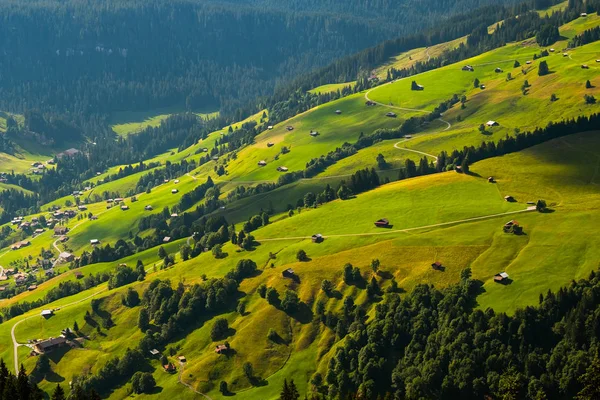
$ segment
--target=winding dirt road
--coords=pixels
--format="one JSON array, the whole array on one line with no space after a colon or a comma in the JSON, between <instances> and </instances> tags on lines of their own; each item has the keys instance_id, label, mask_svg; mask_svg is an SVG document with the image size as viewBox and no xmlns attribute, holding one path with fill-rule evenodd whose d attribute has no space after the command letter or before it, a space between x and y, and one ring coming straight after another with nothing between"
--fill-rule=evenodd
<instances>
[{"instance_id":1,"label":"winding dirt road","mask_svg":"<svg viewBox=\"0 0 600 400\"><path fill-rule=\"evenodd\" d=\"M342 234L324 235L323 237L327 239L330 238L351 237L374 236L384 235L398 233L404 233L419 230L465 223L481 220L516 214L535 211L537 207L531 206L523 210L513 211L476 217L469 218L447 222L417 227L394 230L387 230L379 232L360 233L350 234ZM269 238L261 239L256 237L256 242L280 241L289 240L300 240L311 239L311 236L301 236L299 237L289 237Z\"/></svg>"}]
</instances>

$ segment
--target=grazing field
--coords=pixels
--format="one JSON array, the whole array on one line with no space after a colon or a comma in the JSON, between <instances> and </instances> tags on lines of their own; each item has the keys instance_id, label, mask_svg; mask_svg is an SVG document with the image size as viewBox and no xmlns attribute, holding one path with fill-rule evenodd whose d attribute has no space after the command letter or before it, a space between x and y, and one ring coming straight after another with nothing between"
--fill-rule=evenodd
<instances>
[{"instance_id":1,"label":"grazing field","mask_svg":"<svg viewBox=\"0 0 600 400\"><path fill-rule=\"evenodd\" d=\"M341 282L341 270L346 261L358 266L366 273L371 258L380 258L382 273L379 278L384 288L393 276L402 289L408 290L418 283L427 282L443 286L458 281L461 268L471 266L475 278L483 280L485 292L479 297L480 307L512 312L516 307L535 303L540 292L558 287L586 275L595 268L600 251L593 234L599 221L600 193L596 173L600 158L599 133L589 132L559 139L513 154L483 161L472 166L473 176L451 172L388 184L347 201L338 201L279 220L253 233L260 244L252 252L238 252L232 244L224 246L227 258L216 260L208 253L169 269L150 273L145 282L133 284L140 292L155 276L190 285L201 280L200 275L222 276L240 259L249 257L256 261L263 273L242 283L247 312L243 317L234 312L225 314L235 332L228 340L236 351L233 357L218 357L213 351L208 332L212 323L208 321L169 345L188 359L183 378L198 390L220 399L217 388L206 380L227 380L237 396L252 398L259 395L269 398L279 391L280 380L296 372L311 375L311 369L325 366L335 339L329 330L319 324L295 319L267 304L255 291L262 282L282 290L290 284L280 278L282 269L292 267L301 279L296 288L302 300L313 308L317 299L325 299L319 291L320 280L333 278L338 290L344 295L354 294L358 303L367 302L364 291ZM115 325L100 335L84 324L82 331L91 333L82 350L70 350L52 362L53 371L66 379L79 368L95 370L94 362L121 353L142 337L135 325L135 309L122 308L118 295L113 291L100 293L102 308L110 312ZM89 304L85 302L60 311L48 321L36 316L19 325L16 331L18 341L50 335L77 320L81 323ZM524 210L526 201L539 198L547 199L550 213L531 212L459 222L474 217ZM189 389L177 383L177 376L165 374L153 361L155 377L162 387L190 397ZM258 375L267 379L267 386L250 389L238 366L247 360L251 361ZM513 217L524 226L525 234L520 236L502 233L502 224ZM284 344L273 344L266 339L267 327L274 327L284 340ZM388 231L375 228L372 220L387 216L395 226ZM493 274L506 270L513 281L508 285L493 283ZM320 245L301 238L321 231L327 238ZM11 344L8 334L0 346L4 359L10 358ZM299 263L294 257L299 248L307 251L311 261ZM148 267L155 259L152 250L139 255ZM68 299L74 301L103 289L103 285ZM443 272L431 270L430 263L438 260L447 268ZM86 267L85 271L101 271L110 267L110 263ZM325 298L329 310L340 306L339 300ZM512 194L519 203L505 203L501 197ZM483 177L494 174L498 183L490 185ZM0 326L1 332L22 316ZM23 355L26 364L32 369L34 361ZM122 335L131 338L126 344L119 340ZM268 253L276 254L276 258L268 262ZM399 232L393 231L420 227L425 228ZM427 227L446 222L450 224Z\"/></svg>"},{"instance_id":2,"label":"grazing field","mask_svg":"<svg viewBox=\"0 0 600 400\"><path fill-rule=\"evenodd\" d=\"M363 94L358 93L317 107L280 124L256 137L256 143L239 151L236 160L230 162L227 168L228 178L235 181L268 180L276 181L281 172L276 171L278 167L286 166L290 171L303 170L308 161L334 150L345 142L355 142L361 133L368 134L378 128L390 128L397 127L401 122L403 118L389 118L385 116L386 110L380 107L366 107ZM262 167L257 164L264 159L268 165ZM308 134L312 131L318 131L319 135L315 137ZM289 153L281 154L282 147L289 149ZM287 126L293 126L293 131L286 130ZM335 110L340 110L342 114L336 115ZM267 143L274 143L270 148Z\"/></svg>"},{"instance_id":3,"label":"grazing field","mask_svg":"<svg viewBox=\"0 0 600 400\"><path fill-rule=\"evenodd\" d=\"M137 133L148 127L157 127L166 119L174 114L182 112L182 110L178 108L170 108L168 109L155 110L139 112L123 112L117 113L111 117L111 126L114 132L122 137L133 133ZM209 119L218 116L218 111L208 111L206 112L195 112L195 114L204 119Z\"/></svg>"},{"instance_id":4,"label":"grazing field","mask_svg":"<svg viewBox=\"0 0 600 400\"><path fill-rule=\"evenodd\" d=\"M335 92L340 91L344 88L349 87L353 88L356 83L357 82L348 82L346 83L328 84L317 87L308 91L311 93L316 94L323 94Z\"/></svg>"},{"instance_id":5,"label":"grazing field","mask_svg":"<svg viewBox=\"0 0 600 400\"><path fill-rule=\"evenodd\" d=\"M443 287L459 282L465 267L482 283L477 308L513 314L518 308L538 304L539 294L562 287L598 268L600 245L597 236L600 219L600 132L594 131L570 135L513 153L471 164L469 173L446 172L395 181L407 159L417 163L424 157L434 164L438 153L499 139L558 120L600 112L599 104L584 105L583 94L599 95L600 43L596 42L567 51L568 57L561 54L568 38L600 22L595 13L559 28L563 38L548 56L533 60L542 50L533 40L510 44L465 61L377 87L316 107L260 133L252 143L173 180L126 200L127 211L100 201L86 205L97 221L82 217L67 221L69 241L62 245L49 229L31 240L31 245L17 251L0 249L0 264L5 268L36 261L44 250L73 252L77 256L93 250L90 240L99 239L102 246L152 233L138 228L140 219L177 205L182 196L211 177L219 187L222 200L237 187L277 181L284 166L290 171L303 171L308 162L379 128L395 128L412 116L422 116L453 95L466 96L464 107L459 103L408 137L380 141L332 164L320 174L231 202L189 225L198 231L221 215L238 234L250 217L272 209L268 222L250 232L254 239L246 250L228 240L222 245L222 256L216 257L203 240L198 243L199 254L187 260L179 253L184 244L195 244L194 238L183 238L160 246L176 261L165 268L158 246L115 261L90 264L71 272L66 263L57 268L59 275L9 299L0 299L0 309L44 299L52 288L76 280L75 271L85 275L113 272L120 263L133 267L141 260L147 277L109 291L107 282L23 313L0 324L0 356L12 371L16 361L32 373L38 360L25 345L31 340L58 336L64 328L79 324L79 344L49 353L51 372L40 378L39 386L47 392L81 374L95 373L112 358L138 346L144 335L138 326L139 306L124 306L123 295L130 287L142 295L154 279L169 280L172 287L189 289L226 276L241 260L252 259L259 271L240 280L236 299L216 314L200 312L192 325L178 330L167 344L155 346L178 368L175 374L165 372L158 357L147 357L148 367L159 387L151 394L134 395L139 398L215 399L277 399L284 379L294 378L302 397L311 391L309 382L316 371L325 376L330 360L344 340L318 314L320 309L340 315L349 296L372 317L376 305L395 284L401 296L422 283ZM329 185L335 190L357 170L367 168L377 169L382 185L344 200L338 199L309 208L296 206L308 192L319 194ZM103 184L104 179L125 166L116 166L90 180L96 186L82 198L113 191L125 196L149 170ZM230 127L224 127L183 151L173 149L143 162L177 162L199 158L203 147L210 149ZM401 54L376 71L406 67L460 45L464 39ZM169 113L126 114L112 129L123 136L160 123ZM259 292L262 284L277 289L281 298L288 289L296 292L302 302L299 311L287 313L267 302ZM116 398L131 397L131 384L122 382L101 395ZM217 318L226 318L229 328L225 337L213 341L210 334ZM349 263L361 269L359 280L346 282L342 269ZM48 216L47 207L75 200L71 195L41 206L44 211L26 218ZM522 235L503 232L506 222L515 220L523 229ZM373 279L382 290L380 298L368 296L367 285ZM245 121L266 122L262 111L232 126L233 130ZM214 347L227 341L232 349L227 355L216 354ZM242 371L244 363L251 362L256 379L250 380ZM547 61L551 72L541 77L537 72L540 61ZM542 198L549 207L541 213L531 206ZM312 90L321 92L335 90L346 84L332 84ZM507 272L510 279L501 284L493 279L497 273ZM335 287L328 296L321 288L325 278ZM224 396L218 388L221 381L227 382L230 393ZM412 79L426 88L422 91L410 91ZM55 309L55 316L42 318L41 309ZM480 130L480 125L494 119L500 124ZM385 229L374 225L382 217L390 221ZM225 164L226 174L217 177L215 169ZM460 70L466 64L474 65L474 73ZM378 165L376 157L383 154L387 165ZM289 279L282 272L292 269L296 279ZM381 263L377 272L370 267L376 258ZM314 234L323 234L323 242L313 242ZM398 119L384 116L394 108ZM585 80L590 79L595 87L585 89ZM186 363L177 362L178 355L185 355ZM149 329L161 330L154 320ZM367 99L380 103L366 107ZM485 88L474 86L475 77ZM243 313L234 303L244 303ZM0 191L13 187L0 184Z\"/></svg>"}]
</instances>

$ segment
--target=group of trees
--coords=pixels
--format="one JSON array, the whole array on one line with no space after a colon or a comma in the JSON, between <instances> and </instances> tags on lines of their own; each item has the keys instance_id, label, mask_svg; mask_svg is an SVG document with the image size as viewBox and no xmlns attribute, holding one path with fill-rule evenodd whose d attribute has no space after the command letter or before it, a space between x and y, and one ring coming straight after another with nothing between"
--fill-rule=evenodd
<instances>
[{"instance_id":1,"label":"group of trees","mask_svg":"<svg viewBox=\"0 0 600 400\"><path fill-rule=\"evenodd\" d=\"M187 289L180 283L174 291L169 281L156 280L151 283L142 296L142 307L140 311L138 325L145 335L138 346L145 352L167 343L178 334L187 331L210 317L235 305L234 301L238 292L238 282L234 279L222 278L207 281L202 284L196 284ZM156 329L148 329L151 322Z\"/></svg>"},{"instance_id":2,"label":"group of trees","mask_svg":"<svg viewBox=\"0 0 600 400\"><path fill-rule=\"evenodd\" d=\"M586 30L582 34L577 35L568 43L571 48L580 46L600 40L600 26L596 26L596 27Z\"/></svg>"},{"instance_id":3,"label":"group of trees","mask_svg":"<svg viewBox=\"0 0 600 400\"><path fill-rule=\"evenodd\" d=\"M465 147L461 150L454 150L449 154L444 151L439 154L435 167L436 171L443 171L453 169L467 158L469 163L473 163L486 158L498 156L522 150L556 138L580 132L591 130L595 130L600 128L600 114L593 114L589 116L581 116L576 118L548 124L545 128L537 128L530 132L521 132L513 136L508 136L500 140L496 143L492 141L484 142L478 147L471 146Z\"/></svg>"},{"instance_id":4,"label":"group of trees","mask_svg":"<svg viewBox=\"0 0 600 400\"><path fill-rule=\"evenodd\" d=\"M568 287L540 296L540 306L520 309L513 316L476 308L476 299L482 282L471 280L469 270L464 270L459 283L440 291L429 285L419 285L402 299L396 295L389 295L384 302L377 305L374 320L368 323L358 320L353 324L347 337L330 361L325 379L316 379L331 399L353 395L367 399L391 397L408 399L429 398L534 398L561 399L570 398L593 399L600 396L598 381L600 366L598 315L600 304L600 274L592 273L589 279L571 283Z\"/></svg>"}]
</instances>

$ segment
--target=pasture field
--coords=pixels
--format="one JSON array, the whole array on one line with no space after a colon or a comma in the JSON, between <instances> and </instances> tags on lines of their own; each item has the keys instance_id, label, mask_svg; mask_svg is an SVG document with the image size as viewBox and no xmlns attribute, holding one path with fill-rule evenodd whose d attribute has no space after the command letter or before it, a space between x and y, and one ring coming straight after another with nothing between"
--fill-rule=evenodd
<instances>
[{"instance_id":1,"label":"pasture field","mask_svg":"<svg viewBox=\"0 0 600 400\"><path fill-rule=\"evenodd\" d=\"M243 250L229 242L223 245L224 257L216 259L209 250L185 262L178 253L186 238L163 245L167 253L175 255L176 265L163 269L156 247L117 261L90 265L77 269L85 275L110 271L121 262L133 266L140 259L148 272L145 280L109 290L106 283L32 310L0 324L0 357L14 369L14 336L17 343L54 336L77 321L83 337L80 347L50 353L51 371L38 384L48 392L59 382L66 389L74 375L97 372L108 360L138 345L143 335L137 325L139 307L124 307L120 296L130 287L142 294L153 279L169 279L174 287L180 283L187 287L224 276L242 259L252 259L258 265L258 273L241 281L237 301L245 303L246 313L237 313L234 304L219 315L230 323L227 339L234 351L227 356L216 354L210 332L217 316L200 318L159 350L177 365L177 374L166 374L158 359L149 358L148 370L156 378L157 390L138 398L160 399L167 395L179 399L224 399L217 384L224 379L237 399L277 399L284 379L294 378L302 396L310 390L308 382L316 371L323 373L342 340L316 316L317 302L323 302L326 310L339 314L346 296L350 296L372 316L375 302L367 296L364 283L348 284L342 278L346 262L358 267L365 282L374 278L384 291L396 281L401 295L422 283L445 287L459 281L461 271L468 267L483 287L476 307L512 314L520 307L537 304L540 293L560 288L598 268L600 249L597 233L600 222L600 131L585 132L560 138L514 153L477 162L466 175L452 171L387 183L346 200L337 200L312 208L295 208L296 201L308 192L320 193L328 184L335 188L358 169L377 168L376 157L381 153L389 164L379 175L394 181L407 158L416 162L425 155L433 163L438 153L501 138L554 121L600 111L599 105L584 105L583 94L599 95L599 42L572 49L565 58L561 51L572 36L600 22L600 18L594 14L561 27L562 40L552 46L557 50L542 59L532 60L542 49L532 40L511 44L465 61L387 84L316 107L259 134L254 143L178 178L137 196L136 203L126 198L127 212L99 201L87 207L99 219L95 221L75 218L66 223L71 229L65 249L78 254L91 250L90 239L100 239L103 245L140 233L137 222L145 216L176 205L183 194L212 177L224 197L237 186L277 181L277 167L285 166L291 171L303 170L310 161L379 128L396 128L409 117L423 115L454 94L467 96L464 108L459 103L409 138L380 141L334 164L312 179L303 179L262 194L238 200L215 212L239 230L244 222L262 210L273 209L269 224L252 231L255 241L252 250ZM0 262L5 268L25 259L35 260L44 249L53 248L56 240L48 230L31 241L31 246L18 251L0 250ZM303 303L301 312L290 315L267 303L257 292L261 284L276 288L282 296L287 289L295 290ZM10 299L0 300L0 308L39 299L59 284L77 278L63 265L64 273ZM393 65L399 69L459 45L463 38L448 43L403 53L378 70L378 74ZM227 126L183 151L172 150L146 161L175 162L201 156L193 153L204 147L212 148ZM125 195L147 171L96 186L91 193L118 192ZM123 134L133 133L142 125L160 124L161 115L131 116L130 126L120 125ZM31 373L37 361L22 344L16 348L18 360ZM244 362L251 362L261 385L254 386L242 373ZM503 233L502 226L514 219L525 229L522 235ZM118 398L130 397L130 385L126 383L103 395ZM548 211L539 213L529 207L540 198L548 203ZM330 298L319 287L325 278L336 286ZM496 284L493 275L505 271L511 276L507 284ZM539 61L548 61L551 74L537 76ZM375 227L374 221L386 217L392 226L388 229ZM38 314L45 308L57 309L54 316L45 320ZM94 178L95 184L124 166L117 166ZM291 267L299 279L295 281L282 277L282 272ZM495 119L500 125L478 131L480 124ZM215 176L214 166L224 163L227 175ZM410 91L412 79L426 88L422 91ZM311 234L324 234L323 243L312 243ZM109 314L115 325L107 328L100 322ZM399 118L386 118L385 113L395 106ZM376 274L369 265L374 258L382 263ZM280 340L268 340L269 328L276 331ZM306 250L308 261L298 261L298 251ZM367 98L382 103L371 108L364 105ZM98 299L99 312L92 312L91 298ZM460 70L466 63L476 67L473 73ZM85 312L90 311L95 323L84 322ZM185 366L176 362L176 355L186 355ZM335 84L313 90L337 90ZM433 262L441 262L443 270L432 269ZM531 85L525 93L521 92L525 79ZM262 111L248 120L261 121ZM472 85L476 77L486 89ZM585 89L587 78L597 87ZM62 206L69 196L52 203ZM504 201L506 195L514 196L515 202ZM321 133L315 137L308 135L312 129ZM550 103L553 92L559 99Z\"/></svg>"},{"instance_id":2,"label":"pasture field","mask_svg":"<svg viewBox=\"0 0 600 400\"><path fill-rule=\"evenodd\" d=\"M307 378L317 369L324 369L335 345L335 337L329 329L311 320L293 318L267 304L255 291L262 282L282 290L292 285L311 310L318 299L326 301L328 310L338 310L341 300L326 298L319 290L321 279L332 279L342 296L353 295L359 304L368 303L363 289L342 283L341 267L348 262L360 267L365 277L370 275L368 264L372 258L380 258L382 272L377 278L385 288L393 277L405 291L417 284L428 283L443 286L458 281L461 269L470 265L474 278L484 281L484 292L479 298L480 307L510 312L523 305L535 304L540 292L558 287L586 275L595 267L600 251L593 234L600 219L600 189L597 184L596 168L600 159L599 132L588 132L555 140L514 154L482 161L472 166L472 176L452 172L391 183L347 201L336 201L277 221L254 232L258 244L252 252L239 252L231 243L223 247L228 257L216 261L209 252L165 270L150 271L146 281L132 284L139 292L155 277L189 285L201 281L202 274L214 277L223 276L239 259L252 258L262 271L258 276L244 280L240 288L248 312L243 316L233 312L224 314L234 331L228 340L237 353L229 357L218 357L212 350L214 345L208 333L213 321L206 321L167 346L188 359L182 378L196 389L214 398L222 398L214 383L225 379L240 398L272 398L278 393L282 379L294 373ZM65 352L51 361L55 379L67 378L76 371L95 369L111 356L120 354L142 337L135 323L136 311L120 305L120 294L125 288L99 293L102 309L110 313L116 326L99 334L81 321L90 304L86 302L59 310L56 316L47 320L37 317L22 322L15 331L18 342L50 335L77 320L90 337L81 348ZM193 392L177 382L177 375L168 375L153 361L154 374L161 389L181 393L181 398L193 398ZM527 212L472 221L451 223L473 217L523 210L527 200L539 198L547 199L552 213ZM267 385L251 389L239 366L246 361L252 362L258 376L266 378ZM12 349L7 329L22 316L1 325L0 356L10 360ZM520 236L502 233L502 223L514 217L524 226L525 234ZM373 226L372 220L386 215L395 226L385 233ZM86 297L104 288L99 287L56 302L56 307ZM281 277L281 270L292 267L301 280L294 285ZM513 281L507 285L493 283L493 274L507 270ZM318 230L328 237L321 245L302 238ZM268 327L272 327L284 338L281 345L266 339ZM311 261L299 263L294 256L300 248L307 251ZM446 268L444 272L431 270L432 261L440 261ZM148 267L154 258L149 250L140 256ZM502 198L506 193L515 196L519 203L505 203ZM34 359L23 355L26 366L33 369ZM481 177L495 175L497 184L491 184ZM306 390L305 379L298 379L301 391ZM112 394L116 396L126 392L124 386ZM42 386L48 388L55 383L43 380ZM423 227L412 231L396 232L390 231ZM125 344L119 338L124 336L131 338ZM276 258L269 261L269 253L276 254ZM427 227L450 221L447 225Z\"/></svg>"},{"instance_id":3,"label":"pasture field","mask_svg":"<svg viewBox=\"0 0 600 400\"><path fill-rule=\"evenodd\" d=\"M116 113L110 118L111 127L116 134L120 136L126 136L132 133L137 133L148 127L156 127L169 117L177 113L182 113L181 109L177 107L170 107L172 108L135 112L122 112ZM218 111L206 111L202 112L195 112L196 115L204 119L209 119L214 118L219 115Z\"/></svg>"}]
</instances>

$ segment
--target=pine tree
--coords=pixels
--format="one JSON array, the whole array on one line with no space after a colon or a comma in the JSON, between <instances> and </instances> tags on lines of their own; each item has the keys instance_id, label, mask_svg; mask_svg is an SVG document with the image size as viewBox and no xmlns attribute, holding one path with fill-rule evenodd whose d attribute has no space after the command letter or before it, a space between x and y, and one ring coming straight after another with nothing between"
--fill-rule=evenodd
<instances>
[{"instance_id":1,"label":"pine tree","mask_svg":"<svg viewBox=\"0 0 600 400\"><path fill-rule=\"evenodd\" d=\"M52 395L51 399L54 400L64 400L66 399L64 390L62 388L59 383L57 385Z\"/></svg>"}]
</instances>

